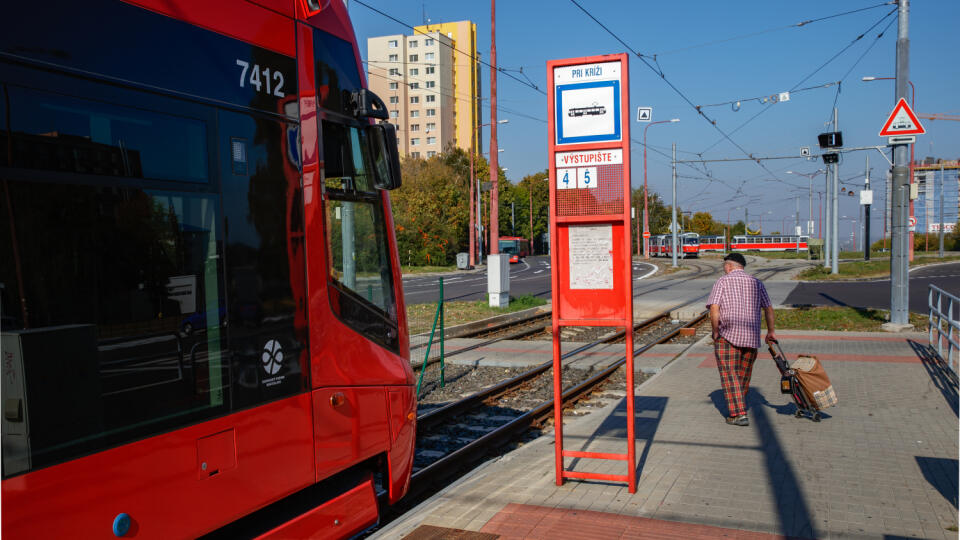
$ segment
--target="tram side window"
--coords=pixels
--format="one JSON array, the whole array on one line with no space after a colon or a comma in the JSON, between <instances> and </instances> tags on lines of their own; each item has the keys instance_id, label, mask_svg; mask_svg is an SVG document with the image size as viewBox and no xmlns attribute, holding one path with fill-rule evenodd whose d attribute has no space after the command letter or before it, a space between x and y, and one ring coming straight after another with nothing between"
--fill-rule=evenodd
<instances>
[{"instance_id":1,"label":"tram side window","mask_svg":"<svg viewBox=\"0 0 960 540\"><path fill-rule=\"evenodd\" d=\"M365 130L324 120L322 126L325 172L324 195L329 257L330 299L334 311L341 320L369 338L393 350L397 350L397 312L392 275L392 269L381 192L375 188L374 167Z\"/></svg>"},{"instance_id":2,"label":"tram side window","mask_svg":"<svg viewBox=\"0 0 960 540\"><path fill-rule=\"evenodd\" d=\"M21 415L4 423L4 476L8 476L68 460L226 413L229 399L221 342L222 319L217 310L224 297L220 274L220 216L216 196L155 191L120 185L98 186L16 180L3 175L11 198L0 213L0 280L3 284L3 351L15 355L14 367L23 386L3 388ZM191 335L183 334L188 323L196 328ZM29 433L29 444L20 436Z\"/></svg>"},{"instance_id":3,"label":"tram side window","mask_svg":"<svg viewBox=\"0 0 960 540\"><path fill-rule=\"evenodd\" d=\"M0 202L0 323L3 353L14 375L3 388L7 414L3 417L3 474L5 478L79 457L228 413L231 399L222 340L225 319L219 310L225 298L222 276L222 218L219 198L208 183L207 117L195 107L198 118L188 118L0 85L0 147L14 150L0 158L0 178L5 195ZM128 103L146 103L141 95L130 93ZM144 181L136 175L177 181ZM193 192L177 191L188 182Z\"/></svg>"},{"instance_id":4,"label":"tram side window","mask_svg":"<svg viewBox=\"0 0 960 540\"><path fill-rule=\"evenodd\" d=\"M6 96L17 107L11 107L7 118L12 134L11 141L0 137L0 163L13 167L75 173L208 183L207 136L205 124L199 120L20 88L12 85L4 85Z\"/></svg>"}]
</instances>

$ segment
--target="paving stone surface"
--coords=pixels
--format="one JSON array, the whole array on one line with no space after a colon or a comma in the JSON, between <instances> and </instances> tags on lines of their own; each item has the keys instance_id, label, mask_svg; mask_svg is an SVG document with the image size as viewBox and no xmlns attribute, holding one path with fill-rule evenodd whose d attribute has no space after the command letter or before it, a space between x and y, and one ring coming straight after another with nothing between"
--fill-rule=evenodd
<instances>
[{"instance_id":1,"label":"paving stone surface","mask_svg":"<svg viewBox=\"0 0 960 540\"><path fill-rule=\"evenodd\" d=\"M779 373L766 351L761 351L748 396L749 427L728 426L722 419L727 412L709 342L701 342L642 385L635 402L636 445L638 478L636 494L620 483L569 479L561 487L555 484L553 436L545 436L479 468L378 533L376 538L400 538L422 524L489 532L505 519L492 520L510 506L596 512L596 517L644 518L675 524L655 534L656 538L710 536L706 527L807 538L957 538L958 448L958 406L956 378L925 351L925 334L873 334L780 331L781 342L787 354L810 353L821 357L841 403L825 412L822 422L795 418L792 400L779 392ZM564 449L598 452L625 452L625 402L619 399L604 409L564 422ZM566 469L625 475L625 462L567 458ZM605 538L603 529L590 528L590 520L571 519L566 538ZM635 521L631 531L654 522Z\"/></svg>"}]
</instances>

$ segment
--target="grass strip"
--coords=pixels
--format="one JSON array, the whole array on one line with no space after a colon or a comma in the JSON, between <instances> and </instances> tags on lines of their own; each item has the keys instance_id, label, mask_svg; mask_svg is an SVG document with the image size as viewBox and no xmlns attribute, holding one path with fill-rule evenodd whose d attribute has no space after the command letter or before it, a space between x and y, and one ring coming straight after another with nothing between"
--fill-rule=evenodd
<instances>
[{"instance_id":1,"label":"grass strip","mask_svg":"<svg viewBox=\"0 0 960 540\"><path fill-rule=\"evenodd\" d=\"M548 302L544 299L530 295L520 295L511 298L508 306L504 308L494 308L489 306L487 301L448 301L444 303L444 323L447 328L461 324L544 305ZM408 325L410 334L415 335L420 333L429 332L433 317L436 311L436 303L428 304L415 304L407 306Z\"/></svg>"},{"instance_id":2,"label":"grass strip","mask_svg":"<svg viewBox=\"0 0 960 540\"><path fill-rule=\"evenodd\" d=\"M881 331L881 325L888 322L889 311L869 308L837 307L803 307L791 309L775 309L775 323L777 329L788 329L844 331ZM917 314L910 312L908 321L919 331L924 331L927 327L928 316Z\"/></svg>"},{"instance_id":3,"label":"grass strip","mask_svg":"<svg viewBox=\"0 0 960 540\"><path fill-rule=\"evenodd\" d=\"M823 266L817 266L806 269L797 275L797 279L803 280L822 281L841 280L855 278L877 278L889 276L890 270L890 262L888 258L872 259L868 261L841 261L838 266L838 274L831 274L829 269ZM922 256L914 259L910 266L916 267L943 262L948 262L960 260L960 256L947 256L943 257L933 256Z\"/></svg>"}]
</instances>

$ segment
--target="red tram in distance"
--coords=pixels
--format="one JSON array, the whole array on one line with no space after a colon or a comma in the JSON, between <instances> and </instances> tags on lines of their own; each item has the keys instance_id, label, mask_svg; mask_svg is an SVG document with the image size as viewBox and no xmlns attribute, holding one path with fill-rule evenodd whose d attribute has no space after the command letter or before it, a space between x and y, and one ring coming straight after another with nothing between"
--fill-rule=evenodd
<instances>
[{"instance_id":1,"label":"red tram in distance","mask_svg":"<svg viewBox=\"0 0 960 540\"><path fill-rule=\"evenodd\" d=\"M358 534L378 521L378 493L395 503L408 489L413 460L416 408L396 240L387 190L400 186L396 135L383 102L367 90L356 40L343 0L89 0L82 2L55 0L50 4L10 3L0 19L0 291L3 368L2 463L2 533L5 538L64 538L303 537L341 538Z\"/></svg>"},{"instance_id":2,"label":"red tram in distance","mask_svg":"<svg viewBox=\"0 0 960 540\"><path fill-rule=\"evenodd\" d=\"M684 257L691 257L695 258L699 256L700 248L700 237L698 233L689 232L678 234L678 242L680 249L677 256ZM659 257L672 257L673 236L670 233L665 235L658 235L651 237L649 242L651 255Z\"/></svg>"},{"instance_id":3,"label":"red tram in distance","mask_svg":"<svg viewBox=\"0 0 960 540\"><path fill-rule=\"evenodd\" d=\"M730 251L749 251L753 250L758 251L808 251L808 236L784 235L734 235L730 245Z\"/></svg>"},{"instance_id":4,"label":"red tram in distance","mask_svg":"<svg viewBox=\"0 0 960 540\"><path fill-rule=\"evenodd\" d=\"M700 236L699 252L716 251L722 252L726 251L726 237L722 235L716 235L712 236Z\"/></svg>"}]
</instances>

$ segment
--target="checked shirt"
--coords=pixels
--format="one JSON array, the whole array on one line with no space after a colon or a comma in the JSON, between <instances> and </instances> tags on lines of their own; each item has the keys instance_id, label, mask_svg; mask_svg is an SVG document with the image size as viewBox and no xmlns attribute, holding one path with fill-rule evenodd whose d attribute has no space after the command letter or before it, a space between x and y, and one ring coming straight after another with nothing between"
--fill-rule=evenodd
<instances>
[{"instance_id":1,"label":"checked shirt","mask_svg":"<svg viewBox=\"0 0 960 540\"><path fill-rule=\"evenodd\" d=\"M760 337L761 326L760 309L771 306L770 299L762 282L740 269L732 271L718 279L713 286L707 304L708 310L711 305L718 305L720 313L719 333L727 342L738 347L759 348L761 344Z\"/></svg>"}]
</instances>

